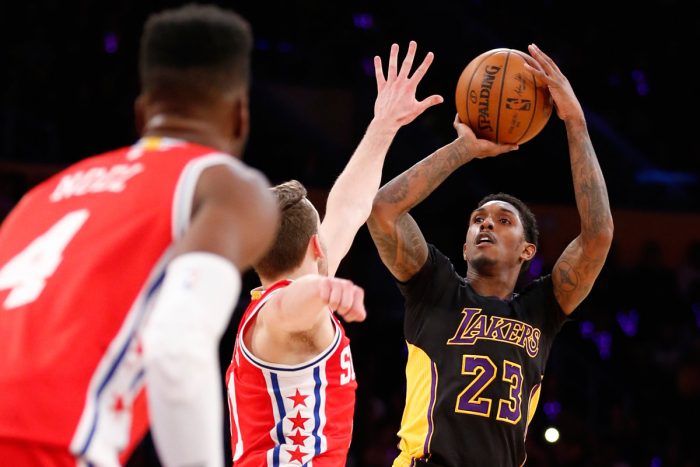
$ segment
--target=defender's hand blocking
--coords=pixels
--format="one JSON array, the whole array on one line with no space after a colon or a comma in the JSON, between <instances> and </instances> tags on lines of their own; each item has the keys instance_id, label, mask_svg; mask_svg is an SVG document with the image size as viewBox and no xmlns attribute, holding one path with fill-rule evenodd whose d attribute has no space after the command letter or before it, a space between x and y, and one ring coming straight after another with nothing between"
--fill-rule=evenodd
<instances>
[{"instance_id":1,"label":"defender's hand blocking","mask_svg":"<svg viewBox=\"0 0 700 467\"><path fill-rule=\"evenodd\" d=\"M409 74L413 65L417 46L415 40L409 43L408 51L399 71L397 71L399 46L396 44L392 44L386 78L383 72L382 61L379 56L375 56L374 63L378 92L374 107L375 119L385 121L392 129L397 129L411 122L428 108L432 106L443 102L443 98L438 95L433 95L421 101L417 100L415 96L417 87L433 60L434 55L431 51L426 55L423 61L409 79Z\"/></svg>"},{"instance_id":2,"label":"defender's hand blocking","mask_svg":"<svg viewBox=\"0 0 700 467\"><path fill-rule=\"evenodd\" d=\"M329 307L338 313L346 322L359 321L363 321L366 317L366 311L364 305L364 290L353 284L350 280L335 278L325 278L320 282L321 296L327 302Z\"/></svg>"}]
</instances>

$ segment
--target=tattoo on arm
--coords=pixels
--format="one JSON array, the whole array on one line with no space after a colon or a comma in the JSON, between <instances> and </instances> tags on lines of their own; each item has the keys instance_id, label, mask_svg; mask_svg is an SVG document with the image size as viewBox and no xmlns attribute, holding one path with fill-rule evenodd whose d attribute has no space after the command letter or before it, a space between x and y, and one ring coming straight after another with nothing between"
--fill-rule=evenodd
<instances>
[{"instance_id":1,"label":"tattoo on arm","mask_svg":"<svg viewBox=\"0 0 700 467\"><path fill-rule=\"evenodd\" d=\"M394 205L400 212L407 212L425 199L451 174L458 168L467 162L468 157L463 154L463 150L457 146L458 142L453 142L439 149L392 180L379 190L376 198L383 203Z\"/></svg>"},{"instance_id":2,"label":"tattoo on arm","mask_svg":"<svg viewBox=\"0 0 700 467\"><path fill-rule=\"evenodd\" d=\"M612 223L606 184L589 136L587 131L579 131L572 135L569 148L571 155L571 164L576 200L581 220L582 235L594 235L608 227Z\"/></svg>"},{"instance_id":3,"label":"tattoo on arm","mask_svg":"<svg viewBox=\"0 0 700 467\"><path fill-rule=\"evenodd\" d=\"M603 266L605 261L605 257L595 257L587 256L581 247L580 238L576 238L567 248L555 265L552 274L555 295L559 304L567 314L573 311L588 295L592 289L594 282Z\"/></svg>"},{"instance_id":4,"label":"tattoo on arm","mask_svg":"<svg viewBox=\"0 0 700 467\"><path fill-rule=\"evenodd\" d=\"M376 245L382 261L396 278L403 281L410 279L423 265L427 259L428 251L427 244L416 222L407 212L397 218L394 225L385 231L374 222L368 223L370 233Z\"/></svg>"},{"instance_id":5,"label":"tattoo on arm","mask_svg":"<svg viewBox=\"0 0 700 467\"><path fill-rule=\"evenodd\" d=\"M368 222L369 229L383 262L397 279L406 280L413 276L426 261L428 250L426 242L416 222L407 212L426 198L454 171L469 160L459 142L453 142L439 149L392 180L380 189L375 199L375 208Z\"/></svg>"},{"instance_id":6,"label":"tattoo on arm","mask_svg":"<svg viewBox=\"0 0 700 467\"><path fill-rule=\"evenodd\" d=\"M612 220L605 181L589 136L584 126L579 129L573 129L568 133L572 175L577 207L581 221L581 233L565 250L556 263L552 274L555 294L560 305L566 313L571 313L588 295L605 262L612 238Z\"/></svg>"},{"instance_id":7,"label":"tattoo on arm","mask_svg":"<svg viewBox=\"0 0 700 467\"><path fill-rule=\"evenodd\" d=\"M559 262L555 271L555 280L557 281L558 289L565 293L569 293L574 291L578 284L578 277L576 271L570 263L565 258Z\"/></svg>"}]
</instances>

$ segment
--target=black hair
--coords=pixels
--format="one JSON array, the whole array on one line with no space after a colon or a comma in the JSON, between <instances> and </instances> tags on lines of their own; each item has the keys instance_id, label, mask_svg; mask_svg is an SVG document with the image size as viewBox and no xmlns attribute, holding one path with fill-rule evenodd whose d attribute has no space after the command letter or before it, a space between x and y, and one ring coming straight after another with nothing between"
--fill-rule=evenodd
<instances>
[{"instance_id":1,"label":"black hair","mask_svg":"<svg viewBox=\"0 0 700 467\"><path fill-rule=\"evenodd\" d=\"M165 10L150 16L145 25L141 41L139 67L142 91L158 97L186 98L201 98L210 96L212 92L226 93L242 85L248 86L250 71L250 58L253 42L251 28L247 21L235 12L212 5L187 4L181 7Z\"/></svg>"},{"instance_id":2,"label":"black hair","mask_svg":"<svg viewBox=\"0 0 700 467\"><path fill-rule=\"evenodd\" d=\"M482 207L485 204L491 201L501 201L506 202L514 206L517 210L524 229L524 236L526 241L533 244L538 248L539 232L536 217L524 202L514 196L502 192L485 196L477 205L477 209ZM529 267L531 260L523 263L521 269L521 273L526 271Z\"/></svg>"}]
</instances>

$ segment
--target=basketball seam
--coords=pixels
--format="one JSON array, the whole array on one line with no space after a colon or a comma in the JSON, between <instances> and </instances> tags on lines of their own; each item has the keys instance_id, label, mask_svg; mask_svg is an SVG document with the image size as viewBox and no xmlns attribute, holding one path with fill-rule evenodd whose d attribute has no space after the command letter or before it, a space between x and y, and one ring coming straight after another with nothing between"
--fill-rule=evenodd
<instances>
[{"instance_id":1,"label":"basketball seam","mask_svg":"<svg viewBox=\"0 0 700 467\"><path fill-rule=\"evenodd\" d=\"M505 77L507 72L508 64L510 57L511 52L512 51L508 50L504 64L503 69L499 94L496 119L496 126L495 139L498 144L502 144L499 137L500 125L500 116L502 104L502 99Z\"/></svg>"},{"instance_id":2,"label":"basketball seam","mask_svg":"<svg viewBox=\"0 0 700 467\"><path fill-rule=\"evenodd\" d=\"M484 61L492 56L498 52L497 49L490 54L482 58L482 60L476 64L475 71L470 77L467 85L467 89L466 96L467 101L465 106L467 114L467 122L462 122L472 128L472 124L470 116L469 107L469 94L473 80L474 76L477 75L479 68ZM478 120L474 126L478 128ZM478 98L477 103L478 105Z\"/></svg>"},{"instance_id":3,"label":"basketball seam","mask_svg":"<svg viewBox=\"0 0 700 467\"><path fill-rule=\"evenodd\" d=\"M535 118L537 111L538 94L537 87L537 83L536 78L534 73L535 72L531 73L533 79L534 91L534 105L533 110L530 114L530 119L528 124L525 130L521 135L518 142L527 134Z\"/></svg>"}]
</instances>

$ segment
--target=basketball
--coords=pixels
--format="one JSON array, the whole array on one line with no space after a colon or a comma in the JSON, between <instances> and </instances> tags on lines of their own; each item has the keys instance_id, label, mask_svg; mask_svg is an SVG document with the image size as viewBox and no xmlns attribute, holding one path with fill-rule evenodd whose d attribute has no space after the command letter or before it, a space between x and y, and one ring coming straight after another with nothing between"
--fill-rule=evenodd
<instances>
[{"instance_id":1,"label":"basketball","mask_svg":"<svg viewBox=\"0 0 700 467\"><path fill-rule=\"evenodd\" d=\"M536 80L535 75L525 68L524 53L515 49L497 48L483 53L472 60L464 69L459 78L456 89L456 106L460 120L471 128L478 137L502 144L521 144L530 140L542 131L551 116L553 103L546 85Z\"/></svg>"}]
</instances>

